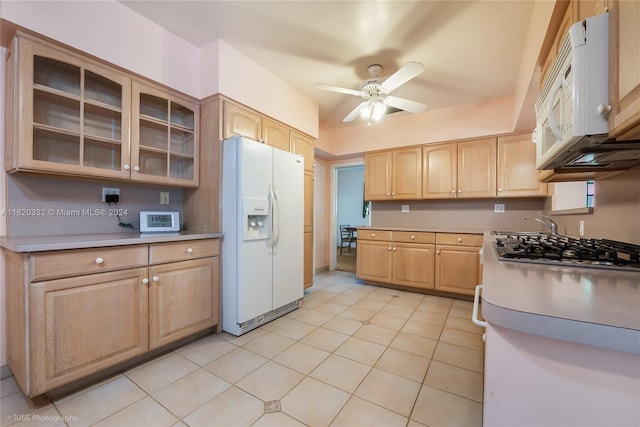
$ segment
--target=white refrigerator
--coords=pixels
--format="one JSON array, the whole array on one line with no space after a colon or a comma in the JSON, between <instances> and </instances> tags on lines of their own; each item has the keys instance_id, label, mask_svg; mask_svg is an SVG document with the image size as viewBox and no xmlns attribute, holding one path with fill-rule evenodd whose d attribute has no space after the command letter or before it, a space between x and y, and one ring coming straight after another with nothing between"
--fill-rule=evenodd
<instances>
[{"instance_id":1,"label":"white refrigerator","mask_svg":"<svg viewBox=\"0 0 640 427\"><path fill-rule=\"evenodd\" d=\"M222 223L223 227L222 262L222 324L223 330L234 335L240 335L300 307L304 289L303 281L304 175L304 162L301 156L280 150L244 137L233 137L223 142L222 185Z\"/></svg>"}]
</instances>

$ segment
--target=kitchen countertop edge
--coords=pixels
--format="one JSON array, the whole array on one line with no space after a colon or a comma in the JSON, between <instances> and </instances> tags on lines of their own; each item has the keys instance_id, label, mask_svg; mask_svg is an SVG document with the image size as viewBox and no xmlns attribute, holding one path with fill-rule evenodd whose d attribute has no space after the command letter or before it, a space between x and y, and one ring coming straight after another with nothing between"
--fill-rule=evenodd
<instances>
[{"instance_id":1,"label":"kitchen countertop edge","mask_svg":"<svg viewBox=\"0 0 640 427\"><path fill-rule=\"evenodd\" d=\"M484 318L492 324L509 329L531 334L580 344L584 344L606 349L620 351L640 355L640 331L614 326L598 324L523 312L494 305L483 299L482 310Z\"/></svg>"},{"instance_id":2,"label":"kitchen countertop edge","mask_svg":"<svg viewBox=\"0 0 640 427\"><path fill-rule=\"evenodd\" d=\"M484 232L484 230L474 229L470 229L454 228L450 229L434 228L407 227L367 226L355 226L354 228L365 230L381 230L392 231L415 232L422 232L441 233L464 234L475 234L482 235Z\"/></svg>"},{"instance_id":3,"label":"kitchen countertop edge","mask_svg":"<svg viewBox=\"0 0 640 427\"><path fill-rule=\"evenodd\" d=\"M222 238L223 233L180 232L178 233L151 233L147 234L137 233L118 233L38 236L0 236L0 247L15 252L25 253L47 251L104 247L168 242L176 242L180 241Z\"/></svg>"},{"instance_id":4,"label":"kitchen countertop edge","mask_svg":"<svg viewBox=\"0 0 640 427\"><path fill-rule=\"evenodd\" d=\"M541 305L539 301L548 301L554 296L550 294L541 299L541 292L550 292L550 289L541 287L539 282L514 281L507 284L504 283L505 277L513 278L507 274L505 261L499 260L492 245L495 238L488 230L485 234L482 258L484 267L482 298L482 315L489 323L522 332L561 340L640 355L640 328L635 327L635 323L628 321L621 323L619 318L608 319L600 313L591 319L570 318L576 314L563 313L556 309ZM544 266L522 263L517 268L531 270L527 277L532 276L536 280L543 280L541 276ZM588 269L571 267L573 282L581 283L594 269ZM613 299L606 302L612 305L609 309L615 312L622 302ZM502 283L491 283L487 279L487 272L493 280L501 279ZM501 291L507 290L514 293L503 295ZM635 292L637 301L640 289ZM629 293L619 298L629 297ZM634 302L628 302L624 305L628 306ZM626 277L631 274L638 273L625 273ZM518 298L514 299L516 293Z\"/></svg>"}]
</instances>

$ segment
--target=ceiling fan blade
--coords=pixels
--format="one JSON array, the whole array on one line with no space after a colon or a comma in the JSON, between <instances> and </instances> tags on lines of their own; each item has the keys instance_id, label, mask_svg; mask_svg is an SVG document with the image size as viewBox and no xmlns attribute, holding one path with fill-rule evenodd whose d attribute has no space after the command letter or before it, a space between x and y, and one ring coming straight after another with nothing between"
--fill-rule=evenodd
<instances>
[{"instance_id":1,"label":"ceiling fan blade","mask_svg":"<svg viewBox=\"0 0 640 427\"><path fill-rule=\"evenodd\" d=\"M380 86L387 94L391 92L400 86L418 75L424 71L424 67L421 63L415 62L409 62L402 67L397 71L385 80Z\"/></svg>"},{"instance_id":2,"label":"ceiling fan blade","mask_svg":"<svg viewBox=\"0 0 640 427\"><path fill-rule=\"evenodd\" d=\"M361 92L357 90L350 89L333 86L319 83L314 85L317 88L322 90L334 92L341 93L358 96L361 96Z\"/></svg>"},{"instance_id":3,"label":"ceiling fan blade","mask_svg":"<svg viewBox=\"0 0 640 427\"><path fill-rule=\"evenodd\" d=\"M353 120L359 116L360 114L360 110L369 104L366 102L362 102L353 110L341 121L345 122L349 122Z\"/></svg>"},{"instance_id":4,"label":"ceiling fan blade","mask_svg":"<svg viewBox=\"0 0 640 427\"><path fill-rule=\"evenodd\" d=\"M402 110L407 111L414 113L420 113L426 110L427 106L421 103L414 101L394 96L388 96L384 98L383 103L388 106L394 107Z\"/></svg>"}]
</instances>

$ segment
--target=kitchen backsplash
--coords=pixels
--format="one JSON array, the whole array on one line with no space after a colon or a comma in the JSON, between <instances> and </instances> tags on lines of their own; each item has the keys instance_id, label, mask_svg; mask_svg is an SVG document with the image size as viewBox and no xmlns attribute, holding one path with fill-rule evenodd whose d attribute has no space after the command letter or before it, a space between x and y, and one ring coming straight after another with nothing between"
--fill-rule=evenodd
<instances>
[{"instance_id":1,"label":"kitchen backsplash","mask_svg":"<svg viewBox=\"0 0 640 427\"><path fill-rule=\"evenodd\" d=\"M93 181L60 177L47 177L36 175L16 175L7 175L7 201L6 211L1 214L8 216L7 235L21 236L102 233L132 232L132 228L119 227L118 213L123 223L132 223L139 228L139 212L144 210L167 211L179 211L182 219L183 193L182 189L146 186L117 181ZM120 188L120 203L109 206L101 200L103 187ZM169 192L169 205L160 205L160 191Z\"/></svg>"},{"instance_id":2,"label":"kitchen backsplash","mask_svg":"<svg viewBox=\"0 0 640 427\"><path fill-rule=\"evenodd\" d=\"M542 214L544 199L502 199L482 200L459 199L455 200L408 201L390 202L373 202L371 212L371 225L377 227L414 227L418 229L449 230L454 231L481 232L485 230L540 230L538 224L522 219L526 216L538 217ZM494 213L495 204L504 204L504 213ZM409 212L401 212L402 205L409 205Z\"/></svg>"},{"instance_id":3,"label":"kitchen backsplash","mask_svg":"<svg viewBox=\"0 0 640 427\"><path fill-rule=\"evenodd\" d=\"M640 244L640 166L631 170L626 171L607 179L595 181L595 205L593 214L553 215L553 219L558 223L560 233L578 237L579 233L579 221L584 221L585 237L596 238L604 238L637 244ZM551 197L545 204L544 211L548 213L551 209Z\"/></svg>"}]
</instances>

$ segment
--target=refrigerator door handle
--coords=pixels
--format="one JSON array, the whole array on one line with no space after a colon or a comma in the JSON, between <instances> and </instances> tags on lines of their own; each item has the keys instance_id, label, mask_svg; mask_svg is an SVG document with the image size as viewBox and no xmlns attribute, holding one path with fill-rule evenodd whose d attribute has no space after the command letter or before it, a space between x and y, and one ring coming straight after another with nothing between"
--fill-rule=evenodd
<instances>
[{"instance_id":1,"label":"refrigerator door handle","mask_svg":"<svg viewBox=\"0 0 640 427\"><path fill-rule=\"evenodd\" d=\"M268 197L269 201L269 246L274 248L275 236L274 216L275 204L275 195L271 185L269 185Z\"/></svg>"},{"instance_id":2,"label":"refrigerator door handle","mask_svg":"<svg viewBox=\"0 0 640 427\"><path fill-rule=\"evenodd\" d=\"M273 221L272 221L274 232L274 236L273 247L277 246L280 238L280 201L279 196L277 190L274 190L274 198Z\"/></svg>"}]
</instances>

